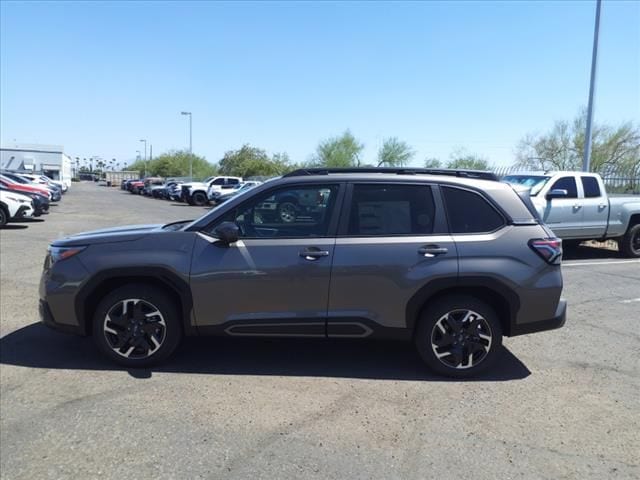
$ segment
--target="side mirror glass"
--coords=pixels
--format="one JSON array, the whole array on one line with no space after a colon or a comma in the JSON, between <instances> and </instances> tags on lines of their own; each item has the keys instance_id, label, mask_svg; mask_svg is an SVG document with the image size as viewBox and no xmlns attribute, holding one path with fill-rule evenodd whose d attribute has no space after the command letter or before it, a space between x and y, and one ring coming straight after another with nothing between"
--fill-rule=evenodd
<instances>
[{"instance_id":1,"label":"side mirror glass","mask_svg":"<svg viewBox=\"0 0 640 480\"><path fill-rule=\"evenodd\" d=\"M219 238L220 241L227 245L236 242L238 239L240 234L240 230L237 224L233 222L223 222L213 232L215 236Z\"/></svg>"},{"instance_id":2,"label":"side mirror glass","mask_svg":"<svg viewBox=\"0 0 640 480\"><path fill-rule=\"evenodd\" d=\"M549 191L546 196L547 199L560 198L566 198L568 195L568 191L565 189L554 189L550 191Z\"/></svg>"}]
</instances>

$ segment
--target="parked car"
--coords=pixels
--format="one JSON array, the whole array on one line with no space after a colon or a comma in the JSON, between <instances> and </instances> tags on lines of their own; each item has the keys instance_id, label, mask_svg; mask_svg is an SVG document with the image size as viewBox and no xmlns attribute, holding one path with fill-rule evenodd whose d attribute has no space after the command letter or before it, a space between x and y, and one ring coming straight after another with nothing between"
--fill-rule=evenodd
<instances>
[{"instance_id":1,"label":"parked car","mask_svg":"<svg viewBox=\"0 0 640 480\"><path fill-rule=\"evenodd\" d=\"M196 182L184 183L182 186L182 199L191 205L202 206L206 205L212 197L213 194L218 191L230 190L242 182L242 177L218 176L208 178L203 182Z\"/></svg>"},{"instance_id":2,"label":"parked car","mask_svg":"<svg viewBox=\"0 0 640 480\"><path fill-rule=\"evenodd\" d=\"M46 188L39 186L18 182L8 177L3 174L0 174L0 184L10 189L23 193L37 193L41 195L46 196L48 200L51 200L52 196L51 192Z\"/></svg>"},{"instance_id":3,"label":"parked car","mask_svg":"<svg viewBox=\"0 0 640 480\"><path fill-rule=\"evenodd\" d=\"M562 300L561 243L510 185L487 172L414 169L324 169L297 170L227 201L195 221L121 227L79 234L52 242L46 258L40 286L40 315L46 325L67 332L92 336L101 352L126 367L148 366L167 359L186 335L262 336L401 339L413 342L425 363L436 373L457 377L475 376L492 365L500 355L503 335L513 336L562 327L566 317L566 302ZM297 216L293 221L278 215L266 220L261 212L264 202L284 202L291 198L305 199L305 208L314 210L314 215Z\"/></svg>"},{"instance_id":4,"label":"parked car","mask_svg":"<svg viewBox=\"0 0 640 480\"><path fill-rule=\"evenodd\" d=\"M237 185L229 191L224 191L222 190L213 192L210 200L214 203L218 204L226 201L239 194L244 193L248 190L252 188L261 184L263 182L255 181L246 181Z\"/></svg>"},{"instance_id":5,"label":"parked car","mask_svg":"<svg viewBox=\"0 0 640 480\"><path fill-rule=\"evenodd\" d=\"M640 196L632 195L608 196L602 178L596 173L559 171L553 172L513 174L504 177L504 181L529 187L532 202L542 219L554 232L559 237L568 242L577 242L587 240L600 240L613 239L617 241L621 252L628 257L640 257Z\"/></svg>"},{"instance_id":6,"label":"parked car","mask_svg":"<svg viewBox=\"0 0 640 480\"><path fill-rule=\"evenodd\" d=\"M34 210L33 216L38 217L49 212L49 202L48 197L43 194L39 193L21 191L12 189L11 186L7 186L0 181L0 191L4 191L16 194L24 195L32 199L32 206Z\"/></svg>"},{"instance_id":7,"label":"parked car","mask_svg":"<svg viewBox=\"0 0 640 480\"><path fill-rule=\"evenodd\" d=\"M24 175L12 172L2 171L2 175L7 179L12 182L24 185L41 188L49 192L51 201L56 202L60 201L62 197L62 190L57 186L51 186L47 184L43 184L42 182L34 181L30 178Z\"/></svg>"},{"instance_id":8,"label":"parked car","mask_svg":"<svg viewBox=\"0 0 640 480\"><path fill-rule=\"evenodd\" d=\"M32 204L32 199L28 196L0 189L0 227L2 227L12 220L29 217L33 216L34 210Z\"/></svg>"},{"instance_id":9,"label":"parked car","mask_svg":"<svg viewBox=\"0 0 640 480\"><path fill-rule=\"evenodd\" d=\"M160 187L164 185L164 179L157 177L147 177L144 181L144 186L141 193L146 196L152 196L152 190L156 187Z\"/></svg>"},{"instance_id":10,"label":"parked car","mask_svg":"<svg viewBox=\"0 0 640 480\"><path fill-rule=\"evenodd\" d=\"M44 175L40 175L27 173L18 173L21 177L33 183L40 184L44 185L53 190L59 191L61 197L67 190L67 185L63 182L55 181ZM52 201L59 201L61 199L56 200Z\"/></svg>"},{"instance_id":11,"label":"parked car","mask_svg":"<svg viewBox=\"0 0 640 480\"><path fill-rule=\"evenodd\" d=\"M135 180L128 183L128 191L133 194L141 194L143 189L144 189L144 181L142 180Z\"/></svg>"},{"instance_id":12,"label":"parked car","mask_svg":"<svg viewBox=\"0 0 640 480\"><path fill-rule=\"evenodd\" d=\"M169 185L167 189L168 199L181 202L182 200L182 186L184 182L178 181L173 185Z\"/></svg>"}]
</instances>

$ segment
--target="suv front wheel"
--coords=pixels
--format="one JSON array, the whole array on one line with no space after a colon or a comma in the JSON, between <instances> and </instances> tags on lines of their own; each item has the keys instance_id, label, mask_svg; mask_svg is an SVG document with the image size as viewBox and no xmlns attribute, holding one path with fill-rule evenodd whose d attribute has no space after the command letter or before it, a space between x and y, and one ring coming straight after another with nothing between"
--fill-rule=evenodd
<instances>
[{"instance_id":1,"label":"suv front wheel","mask_svg":"<svg viewBox=\"0 0 640 480\"><path fill-rule=\"evenodd\" d=\"M176 349L182 338L182 333L178 308L161 289L142 284L129 284L110 293L100 302L93 319L93 338L100 350L114 361L126 367L146 367L164 360Z\"/></svg>"},{"instance_id":2,"label":"suv front wheel","mask_svg":"<svg viewBox=\"0 0 640 480\"><path fill-rule=\"evenodd\" d=\"M472 377L489 368L496 359L502 344L502 329L494 309L484 302L474 297L465 295L452 295L442 298L426 308L421 316L415 337L416 347L423 360L430 369L438 374L456 378Z\"/></svg>"}]
</instances>

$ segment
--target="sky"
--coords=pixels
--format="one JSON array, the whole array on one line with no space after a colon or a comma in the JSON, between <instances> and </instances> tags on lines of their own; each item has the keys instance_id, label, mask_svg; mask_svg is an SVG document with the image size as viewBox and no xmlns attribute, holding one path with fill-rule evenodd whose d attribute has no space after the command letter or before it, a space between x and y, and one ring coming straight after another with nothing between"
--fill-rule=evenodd
<instances>
[{"instance_id":1,"label":"sky","mask_svg":"<svg viewBox=\"0 0 640 480\"><path fill-rule=\"evenodd\" d=\"M556 120L571 119L587 104L596 0L583 1L441 2L152 2L0 2L0 141L4 146L15 143L63 144L68 155L83 158L94 156L131 163L147 138L154 155L173 149L189 148L188 120L180 111L193 112L193 151L213 162L247 142L270 153L285 152L296 162L309 161L320 140L336 136L348 129L364 144L363 162L372 163L384 138L395 136L411 145L416 153L412 165L421 165L428 156L447 160L459 148L485 157L494 165L513 164L516 144L525 134L547 132ZM640 1L603 1L594 121L615 124L627 121L640 122Z\"/></svg>"}]
</instances>

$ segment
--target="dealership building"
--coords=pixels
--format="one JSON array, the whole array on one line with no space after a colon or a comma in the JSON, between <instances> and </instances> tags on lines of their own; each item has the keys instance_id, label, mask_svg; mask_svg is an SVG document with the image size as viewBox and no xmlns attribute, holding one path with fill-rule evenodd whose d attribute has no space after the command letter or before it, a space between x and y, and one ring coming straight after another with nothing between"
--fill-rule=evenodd
<instances>
[{"instance_id":1,"label":"dealership building","mask_svg":"<svg viewBox=\"0 0 640 480\"><path fill-rule=\"evenodd\" d=\"M25 171L44 174L54 180L58 180L70 186L72 175L72 158L65 154L62 146L56 145L17 144L13 145L0 147L0 168L8 170Z\"/></svg>"}]
</instances>

